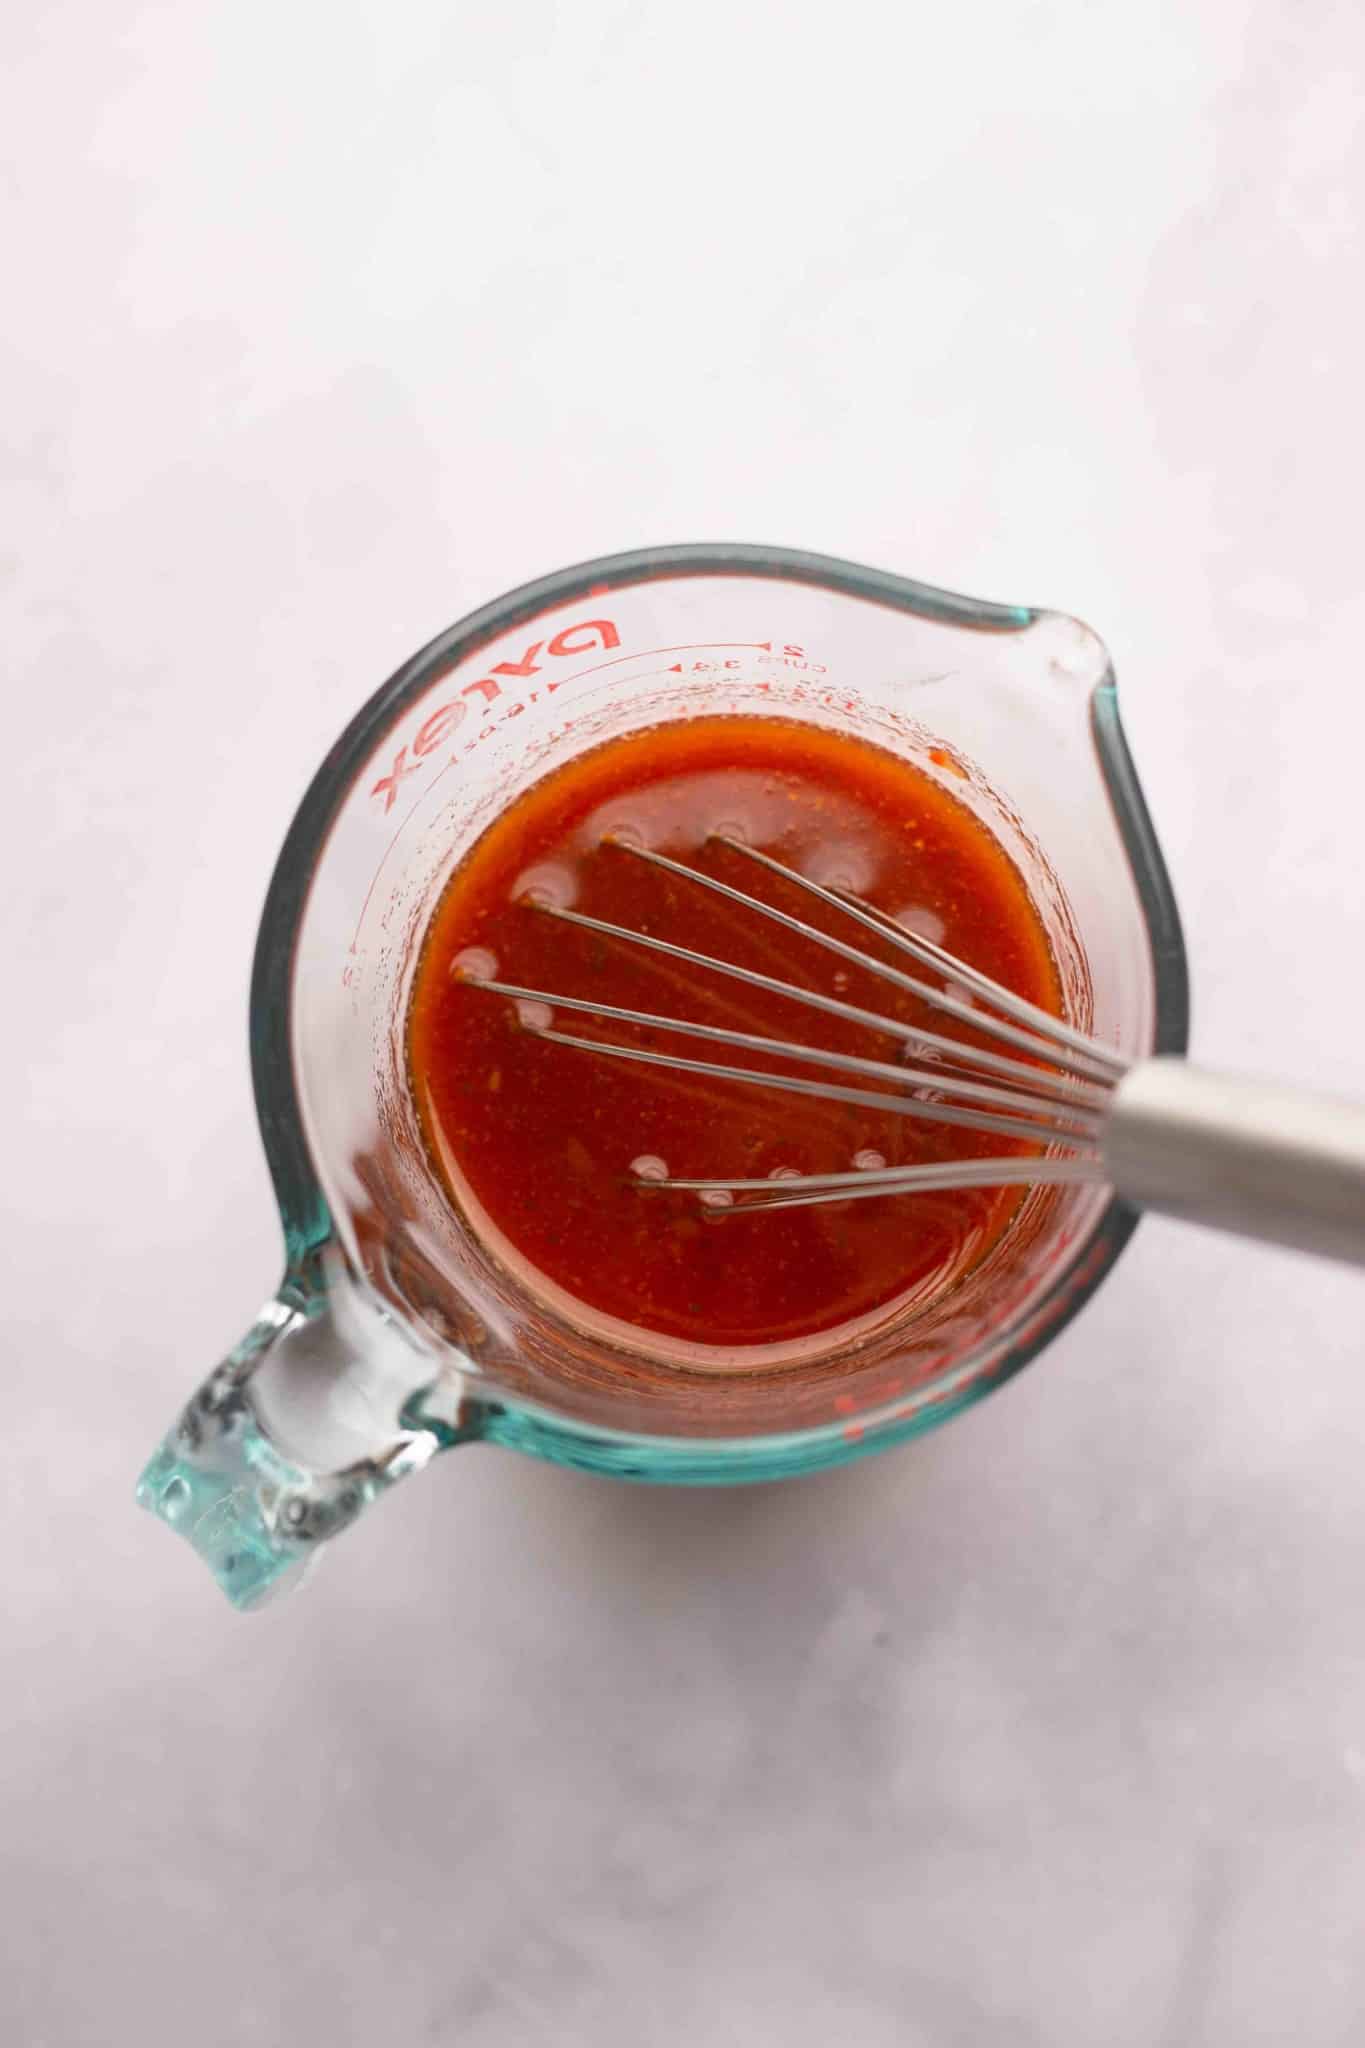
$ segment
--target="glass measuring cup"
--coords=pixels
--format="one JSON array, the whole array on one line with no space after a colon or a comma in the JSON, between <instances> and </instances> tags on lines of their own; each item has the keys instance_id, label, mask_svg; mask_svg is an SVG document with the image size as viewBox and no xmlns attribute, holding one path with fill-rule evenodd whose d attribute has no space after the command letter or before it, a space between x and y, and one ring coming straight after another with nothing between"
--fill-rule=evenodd
<instances>
[{"instance_id":1,"label":"glass measuring cup","mask_svg":"<svg viewBox=\"0 0 1365 2048\"><path fill-rule=\"evenodd\" d=\"M1095 634L1065 614L981 603L825 557L760 547L698 545L627 553L568 569L509 594L433 640L369 700L326 756L291 825L267 895L252 976L250 1034L257 1111L285 1231L285 1275L245 1337L202 1385L143 1473L138 1499L191 1540L235 1605L254 1605L400 1478L455 1444L490 1442L618 1477L702 1484L784 1477L880 1449L943 1420L1016 1372L1068 1321L1113 1264L1136 1219L1100 1187L1034 1189L1000 1244L947 1296L824 1351L729 1374L694 1370L650 1347L610 1344L514 1274L453 1212L426 1159L405 1077L402 1021L421 934L451 869L500 809L549 769L615 734L696 714L759 712L864 735L938 778L992 828L1024 875L1050 935L1071 1019L1129 1057L1185 1050L1188 982L1176 908L1121 731L1109 658Z\"/></svg>"}]
</instances>

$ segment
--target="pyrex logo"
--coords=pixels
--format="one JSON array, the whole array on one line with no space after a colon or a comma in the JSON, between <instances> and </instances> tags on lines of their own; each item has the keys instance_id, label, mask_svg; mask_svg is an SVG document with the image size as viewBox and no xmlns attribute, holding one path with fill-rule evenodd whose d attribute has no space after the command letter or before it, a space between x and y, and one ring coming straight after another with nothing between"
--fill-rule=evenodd
<instances>
[{"instance_id":1,"label":"pyrex logo","mask_svg":"<svg viewBox=\"0 0 1365 2048\"><path fill-rule=\"evenodd\" d=\"M471 698L478 698L483 712L505 693L499 677L529 679L541 673L540 656L560 658L583 654L596 648L613 649L619 646L619 634L611 620L593 619L565 627L547 642L532 642L518 661L498 661L486 675L461 687L457 695L430 713L410 743L399 748L390 771L373 785L370 795L381 800L385 814L392 809L403 779L417 771L422 762L448 742L468 717ZM548 694L559 686L553 680L545 685Z\"/></svg>"}]
</instances>

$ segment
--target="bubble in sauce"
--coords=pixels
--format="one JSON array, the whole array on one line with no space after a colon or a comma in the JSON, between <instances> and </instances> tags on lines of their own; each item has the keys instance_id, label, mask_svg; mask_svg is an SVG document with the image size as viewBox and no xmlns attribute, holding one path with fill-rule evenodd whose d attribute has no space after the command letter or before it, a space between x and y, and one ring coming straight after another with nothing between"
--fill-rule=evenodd
<instances>
[{"instance_id":1,"label":"bubble in sauce","mask_svg":"<svg viewBox=\"0 0 1365 2048\"><path fill-rule=\"evenodd\" d=\"M936 944L942 944L946 929L945 921L934 911L924 906L911 905L893 913L893 921L907 932Z\"/></svg>"},{"instance_id":2,"label":"bubble in sauce","mask_svg":"<svg viewBox=\"0 0 1365 2048\"><path fill-rule=\"evenodd\" d=\"M534 865L517 877L511 892L514 900L544 908L559 909L571 907L577 896L577 879L572 869L564 863L547 862Z\"/></svg>"},{"instance_id":3,"label":"bubble in sauce","mask_svg":"<svg viewBox=\"0 0 1365 2048\"><path fill-rule=\"evenodd\" d=\"M666 1162L656 1155L641 1155L632 1161L629 1171L639 1180L652 1184L662 1182L668 1178L668 1168Z\"/></svg>"},{"instance_id":4,"label":"bubble in sauce","mask_svg":"<svg viewBox=\"0 0 1365 2048\"><path fill-rule=\"evenodd\" d=\"M633 849L643 849L646 844L646 836L640 826L630 821L609 822L600 832L600 843L611 844Z\"/></svg>"},{"instance_id":5,"label":"bubble in sauce","mask_svg":"<svg viewBox=\"0 0 1365 2048\"><path fill-rule=\"evenodd\" d=\"M469 947L456 954L451 962L450 971L452 980L461 981L480 982L495 978L498 972L498 962L496 956L486 948Z\"/></svg>"},{"instance_id":6,"label":"bubble in sauce","mask_svg":"<svg viewBox=\"0 0 1365 2048\"><path fill-rule=\"evenodd\" d=\"M869 1172L885 1169L888 1163L886 1157L877 1150L870 1148L864 1148L855 1154L852 1162L855 1169Z\"/></svg>"},{"instance_id":7,"label":"bubble in sauce","mask_svg":"<svg viewBox=\"0 0 1365 2048\"><path fill-rule=\"evenodd\" d=\"M911 1038L902 1045L899 1056L903 1063L910 1065L928 1065L941 1064L949 1057L943 1050L918 1039Z\"/></svg>"},{"instance_id":8,"label":"bubble in sauce","mask_svg":"<svg viewBox=\"0 0 1365 2048\"><path fill-rule=\"evenodd\" d=\"M800 863L802 873L818 886L861 896L868 894L875 879L876 860L867 848L850 841L830 840L811 850Z\"/></svg>"},{"instance_id":9,"label":"bubble in sauce","mask_svg":"<svg viewBox=\"0 0 1365 2048\"><path fill-rule=\"evenodd\" d=\"M515 1005L518 1021L525 1030L540 1032L550 1029L554 1022L554 1012L550 1005L541 1001L529 999L518 999Z\"/></svg>"}]
</instances>

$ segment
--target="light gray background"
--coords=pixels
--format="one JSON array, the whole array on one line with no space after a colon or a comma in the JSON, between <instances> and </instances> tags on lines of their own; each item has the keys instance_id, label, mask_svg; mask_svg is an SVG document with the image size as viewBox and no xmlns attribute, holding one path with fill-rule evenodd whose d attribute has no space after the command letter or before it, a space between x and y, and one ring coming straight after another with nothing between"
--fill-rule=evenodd
<instances>
[{"instance_id":1,"label":"light gray background","mask_svg":"<svg viewBox=\"0 0 1365 2048\"><path fill-rule=\"evenodd\" d=\"M0 1719L0 2035L16 2048L345 2043L844 2048L1321 2048L1365 2039L1365 1291L1361 1277L1149 1223L1102 1294L1036 1370L929 1442L811 1481L715 1496L633 1490L482 1451L452 1457L347 1538L301 1596L252 1621L232 1616L189 1551L130 1504L140 1458L275 1280L278 1234L253 1121L244 1046L246 972L268 869L307 774L355 705L429 634L516 581L595 552L668 539L742 538L820 547L994 598L1060 604L1105 634L1189 929L1200 1054L1365 1092L1361 544L1365 19L1354 0L932 5L923 0L521 0L519 5L9 2L4 18L4 987L4 1664Z\"/></svg>"}]
</instances>

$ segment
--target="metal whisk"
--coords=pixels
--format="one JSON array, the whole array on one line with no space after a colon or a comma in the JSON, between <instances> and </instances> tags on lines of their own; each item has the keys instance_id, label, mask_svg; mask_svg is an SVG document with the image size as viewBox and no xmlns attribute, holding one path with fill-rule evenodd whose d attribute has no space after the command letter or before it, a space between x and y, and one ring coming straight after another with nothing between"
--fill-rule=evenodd
<instances>
[{"instance_id":1,"label":"metal whisk","mask_svg":"<svg viewBox=\"0 0 1365 2048\"><path fill-rule=\"evenodd\" d=\"M596 1055L850 1104L1046 1146L1046 1152L757 1180L659 1176L641 1186L686 1190L732 1215L871 1197L1011 1185L1106 1183L1133 1205L1365 1266L1365 1107L1299 1090L1225 1077L1166 1056L1129 1062L1099 1041L1014 994L934 942L908 930L851 892L822 885L736 837L719 834L726 848L799 889L922 970L914 974L729 883L622 838L603 843L776 924L992 1040L986 1049L746 966L549 902L534 905L541 913L705 972L715 973L902 1041L906 1059L895 1063L480 976L474 985L499 996L826 1070L816 1079L576 1034L535 1020L523 1026L540 1038Z\"/></svg>"}]
</instances>

